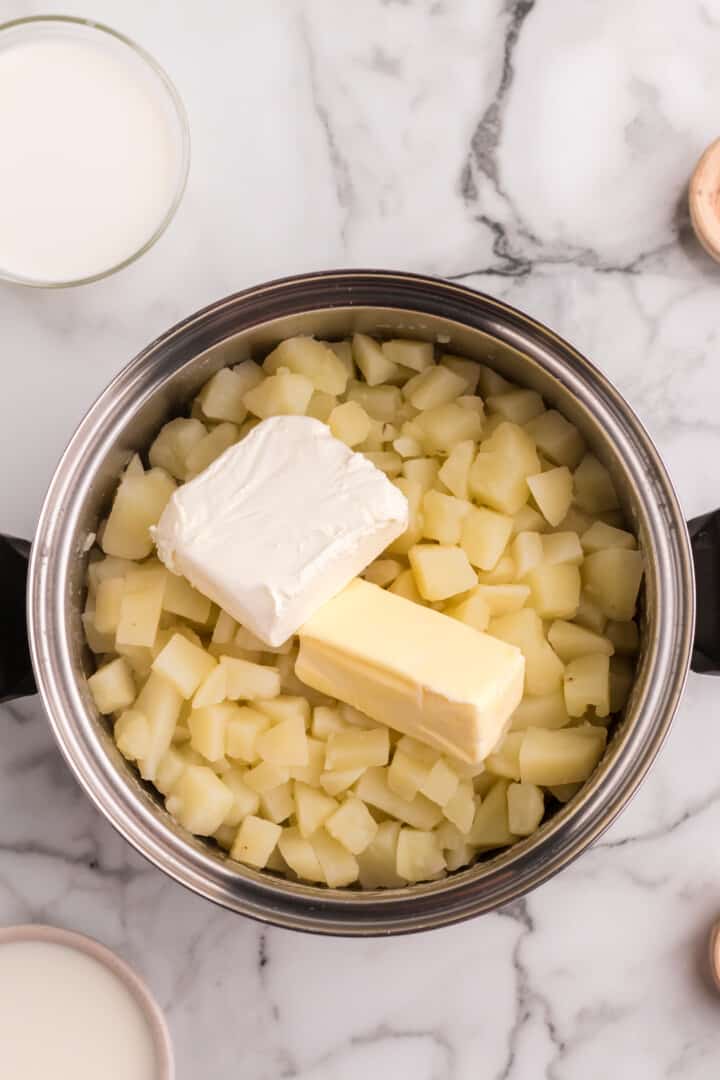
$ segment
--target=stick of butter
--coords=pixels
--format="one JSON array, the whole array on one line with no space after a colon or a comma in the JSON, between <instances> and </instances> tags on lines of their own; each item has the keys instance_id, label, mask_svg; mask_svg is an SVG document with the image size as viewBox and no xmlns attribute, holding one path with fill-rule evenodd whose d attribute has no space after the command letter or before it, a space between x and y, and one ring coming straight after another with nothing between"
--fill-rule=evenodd
<instances>
[{"instance_id":1,"label":"stick of butter","mask_svg":"<svg viewBox=\"0 0 720 1080\"><path fill-rule=\"evenodd\" d=\"M419 605L358 578L316 612L299 630L300 649L295 668L298 678L311 687L351 705L380 722L474 765L480 762L495 748L523 694L524 658L520 650L439 612Z\"/></svg>"}]
</instances>

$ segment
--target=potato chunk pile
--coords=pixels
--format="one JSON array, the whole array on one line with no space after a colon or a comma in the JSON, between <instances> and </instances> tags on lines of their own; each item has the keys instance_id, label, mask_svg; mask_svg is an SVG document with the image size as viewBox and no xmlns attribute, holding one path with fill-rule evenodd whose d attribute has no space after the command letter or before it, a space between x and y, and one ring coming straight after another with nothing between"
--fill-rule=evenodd
<instances>
[{"instance_id":1,"label":"potato chunk pile","mask_svg":"<svg viewBox=\"0 0 720 1080\"><path fill-rule=\"evenodd\" d=\"M532 834L554 807L571 799L604 754L610 722L623 707L631 687L639 638L635 614L644 565L635 537L625 527L611 476L574 427L532 390L517 387L481 363L438 352L431 343L407 340L382 341L358 333L350 340L326 343L305 337L286 339L259 364L250 359L214 374L191 405L187 414L164 425L144 460L135 455L121 477L108 518L101 526L87 573L86 638L99 666L88 682L98 710L112 718L116 747L164 797L168 812L190 833L214 839L232 860L334 888L356 884L371 889L432 880ZM526 660L525 694L503 739L482 765L468 767L303 685L295 675L296 640L272 650L156 559L150 532L177 485L193 478L262 419L280 414L307 414L327 423L335 436L376 463L406 495L410 509L409 527L364 573L367 580L519 647Z\"/></svg>"}]
</instances>

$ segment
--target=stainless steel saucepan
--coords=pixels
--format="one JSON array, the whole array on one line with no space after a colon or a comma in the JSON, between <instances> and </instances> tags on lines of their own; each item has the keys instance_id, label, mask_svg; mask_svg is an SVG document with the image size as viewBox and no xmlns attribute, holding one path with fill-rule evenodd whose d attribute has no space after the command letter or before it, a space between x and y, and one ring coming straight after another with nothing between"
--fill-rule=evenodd
<instances>
[{"instance_id":1,"label":"stainless steel saucepan","mask_svg":"<svg viewBox=\"0 0 720 1080\"><path fill-rule=\"evenodd\" d=\"M171 329L128 364L89 410L60 461L46 497L30 559L27 595L27 630L35 679L60 748L84 790L110 821L141 853L176 880L227 908L281 926L328 934L371 935L423 930L448 924L497 908L542 883L572 861L603 832L633 795L660 748L678 703L693 655L695 608L693 561L688 532L666 469L641 422L611 383L582 355L544 326L500 301L452 283L408 274L376 271L336 271L281 280L250 289L216 303ZM626 513L640 539L647 563L642 610L642 646L635 687L601 764L579 793L533 836L446 879L382 892L325 889L296 883L229 862L215 844L192 837L171 820L158 797L116 751L107 722L96 713L85 679L92 669L81 627L88 540L107 508L118 477L132 452L146 449L163 423L184 410L190 398L219 367L265 353L284 337L303 332L332 340L357 330L384 337L406 336L440 342L453 352L484 361L518 383L534 388L581 429L590 446L611 470ZM31 691L23 618L8 605L0 698ZM698 571L715 591L717 546L713 518L692 525ZM701 670L713 669L716 620L704 586L694 666ZM5 596L20 604L24 594L25 549L21 542L5 542Z\"/></svg>"}]
</instances>

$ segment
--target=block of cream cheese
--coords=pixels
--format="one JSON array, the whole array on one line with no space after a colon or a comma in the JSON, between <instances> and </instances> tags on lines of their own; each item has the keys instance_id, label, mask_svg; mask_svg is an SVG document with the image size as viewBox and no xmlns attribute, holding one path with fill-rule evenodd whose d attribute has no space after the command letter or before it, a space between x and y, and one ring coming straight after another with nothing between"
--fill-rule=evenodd
<instances>
[{"instance_id":1,"label":"block of cream cheese","mask_svg":"<svg viewBox=\"0 0 720 1080\"><path fill-rule=\"evenodd\" d=\"M268 645L278 646L295 633L301 624L373 561L407 527L408 507L404 494L364 456L349 449L322 422L305 416L278 416L259 423L242 441L227 450L201 474L175 491L153 532L160 560L172 571L180 574Z\"/></svg>"},{"instance_id":2,"label":"block of cream cheese","mask_svg":"<svg viewBox=\"0 0 720 1080\"><path fill-rule=\"evenodd\" d=\"M495 748L523 694L524 658L520 650L455 619L358 579L316 612L300 629L300 649L295 668L298 678L319 691L353 706L376 720L471 764L479 763Z\"/></svg>"}]
</instances>

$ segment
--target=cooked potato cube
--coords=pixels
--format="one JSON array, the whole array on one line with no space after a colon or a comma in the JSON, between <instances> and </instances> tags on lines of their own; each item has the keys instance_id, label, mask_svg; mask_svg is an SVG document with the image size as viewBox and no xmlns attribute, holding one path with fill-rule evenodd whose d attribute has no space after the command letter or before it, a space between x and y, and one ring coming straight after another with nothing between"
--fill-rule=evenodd
<instances>
[{"instance_id":1,"label":"cooked potato cube","mask_svg":"<svg viewBox=\"0 0 720 1080\"><path fill-rule=\"evenodd\" d=\"M618 654L633 655L639 651L639 633L637 625L634 621L619 622L615 621L609 621L606 627L606 633L607 637L613 645Z\"/></svg>"},{"instance_id":2,"label":"cooked potato cube","mask_svg":"<svg viewBox=\"0 0 720 1080\"><path fill-rule=\"evenodd\" d=\"M315 390L306 409L306 415L319 420L324 423L328 423L331 415L338 404L338 400L335 396L327 394L321 391Z\"/></svg>"},{"instance_id":3,"label":"cooked potato cube","mask_svg":"<svg viewBox=\"0 0 720 1080\"><path fill-rule=\"evenodd\" d=\"M186 767L187 763L181 754L171 746L159 760L153 784L163 795L169 795L176 786Z\"/></svg>"},{"instance_id":4,"label":"cooked potato cube","mask_svg":"<svg viewBox=\"0 0 720 1080\"><path fill-rule=\"evenodd\" d=\"M501 394L488 396L486 400L489 409L494 413L499 413L506 420L522 426L546 411L541 397L536 391L525 389L514 389Z\"/></svg>"},{"instance_id":5,"label":"cooked potato cube","mask_svg":"<svg viewBox=\"0 0 720 1080\"><path fill-rule=\"evenodd\" d=\"M475 797L471 780L461 780L453 796L443 807L443 814L447 820L455 825L463 835L470 831L474 820L475 810Z\"/></svg>"},{"instance_id":6,"label":"cooked potato cube","mask_svg":"<svg viewBox=\"0 0 720 1080\"><path fill-rule=\"evenodd\" d=\"M204 416L211 420L218 421L228 421L238 424L242 424L248 414L242 398L248 390L246 381L231 368L222 368L214 375L205 386L198 397Z\"/></svg>"},{"instance_id":7,"label":"cooked potato cube","mask_svg":"<svg viewBox=\"0 0 720 1080\"><path fill-rule=\"evenodd\" d=\"M383 588L391 584L399 575L403 569L403 564L397 560L393 559L383 559L381 558L370 564L363 574L364 579Z\"/></svg>"},{"instance_id":8,"label":"cooked potato cube","mask_svg":"<svg viewBox=\"0 0 720 1080\"><path fill-rule=\"evenodd\" d=\"M259 754L256 748L256 741L259 735L268 729L270 725L270 719L254 708L247 706L233 706L234 711L231 717L227 717L226 730L225 752L229 758L239 759L253 765L259 758Z\"/></svg>"},{"instance_id":9,"label":"cooked potato cube","mask_svg":"<svg viewBox=\"0 0 720 1080\"><path fill-rule=\"evenodd\" d=\"M421 495L433 487L438 479L440 463L436 458L422 457L403 462L403 473L405 478L418 486ZM450 453L451 457L455 448ZM470 445L474 446L471 440ZM459 446L464 444L456 444Z\"/></svg>"},{"instance_id":10,"label":"cooked potato cube","mask_svg":"<svg viewBox=\"0 0 720 1080\"><path fill-rule=\"evenodd\" d=\"M311 731L313 737L319 740L326 740L330 733L344 730L346 726L338 708L325 706L317 706L313 709Z\"/></svg>"},{"instance_id":11,"label":"cooked potato cube","mask_svg":"<svg viewBox=\"0 0 720 1080\"><path fill-rule=\"evenodd\" d=\"M284 828L278 842L278 848L288 866L300 878L309 882L324 882L324 875L318 859L310 842L302 836L295 826Z\"/></svg>"},{"instance_id":12,"label":"cooked potato cube","mask_svg":"<svg viewBox=\"0 0 720 1080\"><path fill-rule=\"evenodd\" d=\"M399 454L401 458L406 459L419 458L423 456L424 450L422 444L413 437L400 435L393 440L392 445L394 451Z\"/></svg>"},{"instance_id":13,"label":"cooked potato cube","mask_svg":"<svg viewBox=\"0 0 720 1080\"><path fill-rule=\"evenodd\" d=\"M267 667L248 661L232 657L222 656L220 662L227 669L227 696L229 700L245 699L243 700L268 699L273 698L279 695L281 690L279 672L274 668Z\"/></svg>"},{"instance_id":14,"label":"cooked potato cube","mask_svg":"<svg viewBox=\"0 0 720 1080\"><path fill-rule=\"evenodd\" d=\"M264 380L265 376L263 368L251 359L247 359L233 366L232 370L241 381L245 392L253 388L258 385Z\"/></svg>"},{"instance_id":15,"label":"cooked potato cube","mask_svg":"<svg viewBox=\"0 0 720 1080\"><path fill-rule=\"evenodd\" d=\"M403 394L413 407L421 411L431 409L453 401L466 392L467 384L465 379L445 366L434 366L426 369L409 380L403 388Z\"/></svg>"},{"instance_id":16,"label":"cooked potato cube","mask_svg":"<svg viewBox=\"0 0 720 1080\"><path fill-rule=\"evenodd\" d=\"M467 500L469 496L469 490L468 481L470 468L476 452L476 444L471 438L455 444L437 474L446 488L459 499Z\"/></svg>"},{"instance_id":17,"label":"cooked potato cube","mask_svg":"<svg viewBox=\"0 0 720 1080\"><path fill-rule=\"evenodd\" d=\"M263 364L264 370L271 376L275 376L278 371L283 368L309 380L315 389L336 396L345 392L348 380L348 372L346 366L330 346L311 337L298 336L284 340L268 355ZM250 404L251 411L257 412Z\"/></svg>"},{"instance_id":18,"label":"cooked potato cube","mask_svg":"<svg viewBox=\"0 0 720 1080\"><path fill-rule=\"evenodd\" d=\"M222 780L233 796L233 801L224 819L223 825L237 827L246 816L257 814L260 806L260 795L246 784L244 777L244 772L236 768L232 768L223 774Z\"/></svg>"},{"instance_id":19,"label":"cooked potato cube","mask_svg":"<svg viewBox=\"0 0 720 1080\"><path fill-rule=\"evenodd\" d=\"M267 715L273 720L278 722L290 719L294 720L305 729L309 728L311 716L311 710L309 702L305 697L288 695L283 694L275 698L257 701L255 707Z\"/></svg>"},{"instance_id":20,"label":"cooked potato cube","mask_svg":"<svg viewBox=\"0 0 720 1080\"><path fill-rule=\"evenodd\" d=\"M434 352L432 343L401 339L394 339L382 343L382 350L386 358L392 362L406 368L410 368L417 372L422 372L434 363Z\"/></svg>"},{"instance_id":21,"label":"cooked potato cube","mask_svg":"<svg viewBox=\"0 0 720 1080\"><path fill-rule=\"evenodd\" d=\"M512 843L516 837L511 833L509 826L507 792L510 783L505 779L498 779L477 807L469 838L470 844L483 850L505 846Z\"/></svg>"},{"instance_id":22,"label":"cooked potato cube","mask_svg":"<svg viewBox=\"0 0 720 1080\"><path fill-rule=\"evenodd\" d=\"M379 827L363 802L359 798L350 797L333 813L324 821L324 827L327 832L353 854L357 855L364 851L372 841Z\"/></svg>"},{"instance_id":23,"label":"cooked potato cube","mask_svg":"<svg viewBox=\"0 0 720 1080\"><path fill-rule=\"evenodd\" d=\"M545 520L539 512L529 505L524 505L517 513L513 515L513 537L522 532L543 532L547 527Z\"/></svg>"},{"instance_id":24,"label":"cooked potato cube","mask_svg":"<svg viewBox=\"0 0 720 1080\"><path fill-rule=\"evenodd\" d=\"M610 661L610 710L613 714L624 708L630 693L634 679L634 666L631 660L625 656L613 656Z\"/></svg>"},{"instance_id":25,"label":"cooked potato cube","mask_svg":"<svg viewBox=\"0 0 720 1080\"><path fill-rule=\"evenodd\" d=\"M113 732L114 740L121 753L127 760L134 761L144 757L148 752L150 744L150 726L144 714L136 710L126 709L116 721Z\"/></svg>"},{"instance_id":26,"label":"cooked potato cube","mask_svg":"<svg viewBox=\"0 0 720 1080\"><path fill-rule=\"evenodd\" d=\"M310 837L326 820L332 814L339 808L336 800L325 793L300 781L294 781L294 790L295 810L297 817L297 822L301 835L306 838Z\"/></svg>"},{"instance_id":27,"label":"cooked potato cube","mask_svg":"<svg viewBox=\"0 0 720 1080\"><path fill-rule=\"evenodd\" d=\"M349 789L360 777L365 772L364 768L359 769L341 770L327 770L322 773L320 779L320 785L327 794L334 797Z\"/></svg>"},{"instance_id":28,"label":"cooked potato cube","mask_svg":"<svg viewBox=\"0 0 720 1080\"><path fill-rule=\"evenodd\" d=\"M177 418L164 425L149 450L149 459L151 466L162 468L177 480L186 480L187 457L190 452L208 433L204 424L197 418Z\"/></svg>"},{"instance_id":29,"label":"cooked potato cube","mask_svg":"<svg viewBox=\"0 0 720 1080\"><path fill-rule=\"evenodd\" d=\"M217 761L224 757L226 744L226 729L228 721L235 718L236 706L232 705L215 705L193 709L188 718L187 723L190 733L191 746L210 762Z\"/></svg>"},{"instance_id":30,"label":"cooked potato cube","mask_svg":"<svg viewBox=\"0 0 720 1080\"><path fill-rule=\"evenodd\" d=\"M120 614L116 632L116 645L152 647L156 639L161 616L166 577L165 569L156 569L152 566L143 566L130 572L125 576L123 593L120 602Z\"/></svg>"},{"instance_id":31,"label":"cooked potato cube","mask_svg":"<svg viewBox=\"0 0 720 1080\"><path fill-rule=\"evenodd\" d=\"M424 764L429 768L432 767L441 755L437 750L407 735L402 735L397 742L397 749Z\"/></svg>"},{"instance_id":32,"label":"cooked potato cube","mask_svg":"<svg viewBox=\"0 0 720 1080\"><path fill-rule=\"evenodd\" d=\"M475 394L479 380L480 366L477 362L461 357L448 354L441 355L439 362L441 366L446 367L464 379L465 386L464 394Z\"/></svg>"},{"instance_id":33,"label":"cooked potato cube","mask_svg":"<svg viewBox=\"0 0 720 1080\"><path fill-rule=\"evenodd\" d=\"M152 668L173 684L184 698L190 698L210 672L216 667L216 660L203 649L191 643L181 633L175 633L153 662Z\"/></svg>"},{"instance_id":34,"label":"cooked potato cube","mask_svg":"<svg viewBox=\"0 0 720 1080\"><path fill-rule=\"evenodd\" d=\"M330 888L338 888L350 884L358 878L359 870L357 860L345 847L327 833L324 828L320 828L313 835L310 841L322 869L324 880Z\"/></svg>"},{"instance_id":35,"label":"cooked potato cube","mask_svg":"<svg viewBox=\"0 0 720 1080\"><path fill-rule=\"evenodd\" d=\"M111 511L103 532L101 546L107 555L128 559L143 559L153 551L153 541L149 531L151 526L156 525L176 486L171 476L161 468L154 468L140 475L124 475L116 492Z\"/></svg>"},{"instance_id":36,"label":"cooked potato cube","mask_svg":"<svg viewBox=\"0 0 720 1080\"><path fill-rule=\"evenodd\" d=\"M327 740L326 765L327 770L346 770L385 765L389 757L389 732L386 727L373 729L337 732L330 733Z\"/></svg>"},{"instance_id":37,"label":"cooked potato cube","mask_svg":"<svg viewBox=\"0 0 720 1080\"><path fill-rule=\"evenodd\" d=\"M602 756L605 746L607 733L603 727L577 727L558 730L531 728L525 733L520 753L520 768L523 782L546 786L562 785L586 780Z\"/></svg>"},{"instance_id":38,"label":"cooked potato cube","mask_svg":"<svg viewBox=\"0 0 720 1080\"><path fill-rule=\"evenodd\" d=\"M210 836L220 828L233 802L233 794L208 766L190 765L185 769L171 793L166 800L167 809L180 825L195 835Z\"/></svg>"},{"instance_id":39,"label":"cooked potato cube","mask_svg":"<svg viewBox=\"0 0 720 1080\"><path fill-rule=\"evenodd\" d=\"M299 717L289 717L259 735L256 740L255 747L263 760L279 766L303 766L308 764L309 756L304 721Z\"/></svg>"},{"instance_id":40,"label":"cooked potato cube","mask_svg":"<svg viewBox=\"0 0 720 1080\"><path fill-rule=\"evenodd\" d=\"M482 453L499 453L510 461L512 470L527 477L541 472L541 467L534 441L522 427L516 424L502 420L492 432L487 431L491 421L500 419L496 416L491 418L485 429L483 441L480 449Z\"/></svg>"},{"instance_id":41,"label":"cooked potato cube","mask_svg":"<svg viewBox=\"0 0 720 1080\"><path fill-rule=\"evenodd\" d=\"M473 509L470 503L450 495L446 495L434 490L425 493L422 504L423 537L436 540L443 544L458 544L464 519Z\"/></svg>"},{"instance_id":42,"label":"cooked potato cube","mask_svg":"<svg viewBox=\"0 0 720 1080\"><path fill-rule=\"evenodd\" d=\"M490 610L484 598L473 589L463 600L452 604L444 609L444 613L469 625L482 632L487 629L490 619Z\"/></svg>"},{"instance_id":43,"label":"cooked potato cube","mask_svg":"<svg viewBox=\"0 0 720 1080\"><path fill-rule=\"evenodd\" d=\"M397 849L397 871L400 877L407 881L412 882L432 879L445 870L445 862L442 851L436 835L432 832L403 827L400 831Z\"/></svg>"},{"instance_id":44,"label":"cooked potato cube","mask_svg":"<svg viewBox=\"0 0 720 1080\"><path fill-rule=\"evenodd\" d=\"M549 410L532 419L525 425L525 429L532 437L541 453L555 464L573 469L578 465L585 453L585 443L577 429L559 413L554 410Z\"/></svg>"},{"instance_id":45,"label":"cooked potato cube","mask_svg":"<svg viewBox=\"0 0 720 1080\"><path fill-rule=\"evenodd\" d=\"M413 571L409 569L402 572L389 588L389 591L401 596L413 602L422 604L424 601L417 588Z\"/></svg>"},{"instance_id":46,"label":"cooked potato cube","mask_svg":"<svg viewBox=\"0 0 720 1080\"><path fill-rule=\"evenodd\" d=\"M443 600L470 589L477 584L477 578L462 548L445 545L425 544L417 544L408 551L408 556L418 589L424 599L432 601Z\"/></svg>"},{"instance_id":47,"label":"cooked potato cube","mask_svg":"<svg viewBox=\"0 0 720 1080\"><path fill-rule=\"evenodd\" d=\"M566 663L579 657L595 653L603 653L609 656L614 653L614 646L610 640L584 627L562 620L553 622L548 632L548 641L561 660Z\"/></svg>"},{"instance_id":48,"label":"cooked potato cube","mask_svg":"<svg viewBox=\"0 0 720 1080\"><path fill-rule=\"evenodd\" d=\"M352 352L354 360L361 372L368 386L374 386L391 382L399 375L400 369L396 363L387 357L379 343L367 335L360 333L355 333L352 340Z\"/></svg>"},{"instance_id":49,"label":"cooked potato cube","mask_svg":"<svg viewBox=\"0 0 720 1080\"><path fill-rule=\"evenodd\" d=\"M582 782L563 785L552 785L547 788L548 792L562 804L568 803L583 786Z\"/></svg>"},{"instance_id":50,"label":"cooked potato cube","mask_svg":"<svg viewBox=\"0 0 720 1080\"><path fill-rule=\"evenodd\" d=\"M456 793L460 780L458 775L446 760L439 758L432 766L421 784L419 789L420 793L441 807L445 807Z\"/></svg>"},{"instance_id":51,"label":"cooked potato cube","mask_svg":"<svg viewBox=\"0 0 720 1080\"><path fill-rule=\"evenodd\" d=\"M131 670L126 660L122 656L114 660L97 670L88 680L88 686L98 711L103 714L108 714L122 710L131 705L135 698L136 692Z\"/></svg>"},{"instance_id":52,"label":"cooked potato cube","mask_svg":"<svg viewBox=\"0 0 720 1080\"><path fill-rule=\"evenodd\" d=\"M245 782L260 795L264 794L289 780L289 769L266 761L262 761L247 771L244 776Z\"/></svg>"},{"instance_id":53,"label":"cooked potato cube","mask_svg":"<svg viewBox=\"0 0 720 1080\"><path fill-rule=\"evenodd\" d=\"M625 530L613 527L600 520L596 520L582 535L581 542L583 551L588 554L610 548L620 548L632 550L637 548L637 542L633 534Z\"/></svg>"},{"instance_id":54,"label":"cooked potato cube","mask_svg":"<svg viewBox=\"0 0 720 1080\"><path fill-rule=\"evenodd\" d=\"M186 579L166 571L165 586L162 604L164 611L183 617L200 624L206 624L209 618L212 606L210 599L192 587Z\"/></svg>"},{"instance_id":55,"label":"cooked potato cube","mask_svg":"<svg viewBox=\"0 0 720 1080\"><path fill-rule=\"evenodd\" d=\"M491 616L496 616L513 613L524 607L530 597L530 588L524 584L502 584L498 585L478 584L472 591L472 595L477 596L483 600Z\"/></svg>"},{"instance_id":56,"label":"cooked potato cube","mask_svg":"<svg viewBox=\"0 0 720 1080\"><path fill-rule=\"evenodd\" d=\"M170 746L183 702L182 696L174 685L157 672L151 672L135 702L135 708L147 717L150 727L150 742L147 753L138 763L142 779L153 780L160 760Z\"/></svg>"},{"instance_id":57,"label":"cooked potato cube","mask_svg":"<svg viewBox=\"0 0 720 1080\"><path fill-rule=\"evenodd\" d=\"M237 426L229 422L222 422L194 446L188 453L186 459L186 479L190 479L198 475L230 447L238 441L240 434Z\"/></svg>"},{"instance_id":58,"label":"cooked potato cube","mask_svg":"<svg viewBox=\"0 0 720 1080\"><path fill-rule=\"evenodd\" d=\"M370 418L367 413L357 401L347 401L335 407L330 414L328 422L333 435L350 447L355 447L366 440L370 431Z\"/></svg>"},{"instance_id":59,"label":"cooked potato cube","mask_svg":"<svg viewBox=\"0 0 720 1080\"><path fill-rule=\"evenodd\" d=\"M295 812L295 804L292 792L292 786L289 781L266 792L260 796L260 806L263 817L277 824L284 822Z\"/></svg>"},{"instance_id":60,"label":"cooked potato cube","mask_svg":"<svg viewBox=\"0 0 720 1080\"><path fill-rule=\"evenodd\" d=\"M503 777L515 780L520 780L519 756L520 748L524 735L524 731L512 731L505 735L493 752L484 761L487 772L499 777Z\"/></svg>"},{"instance_id":61,"label":"cooked potato cube","mask_svg":"<svg viewBox=\"0 0 720 1080\"><path fill-rule=\"evenodd\" d=\"M218 645L226 645L233 641L234 636L237 629L237 624L233 618L224 611L220 611L212 634L211 643Z\"/></svg>"},{"instance_id":62,"label":"cooked potato cube","mask_svg":"<svg viewBox=\"0 0 720 1080\"><path fill-rule=\"evenodd\" d=\"M478 571L478 583L495 585L498 584L508 584L515 583L515 566L514 561L510 555L503 555L494 568L490 571Z\"/></svg>"},{"instance_id":63,"label":"cooked potato cube","mask_svg":"<svg viewBox=\"0 0 720 1080\"><path fill-rule=\"evenodd\" d=\"M306 376L287 370L268 377L260 384L245 394L244 402L248 410L261 419L282 415L304 415L310 402L314 388L314 382ZM326 351L332 355L330 350Z\"/></svg>"},{"instance_id":64,"label":"cooked potato cube","mask_svg":"<svg viewBox=\"0 0 720 1080\"><path fill-rule=\"evenodd\" d=\"M347 400L359 403L369 416L376 421L394 423L402 405L401 391L398 387L385 385L373 387L367 386L364 382L350 381L347 392Z\"/></svg>"},{"instance_id":65,"label":"cooked potato cube","mask_svg":"<svg viewBox=\"0 0 720 1080\"><path fill-rule=\"evenodd\" d=\"M573 618L579 606L581 589L581 578L579 569L571 564L543 565L532 571L526 579L531 591L531 603L542 619L560 619Z\"/></svg>"},{"instance_id":66,"label":"cooked potato cube","mask_svg":"<svg viewBox=\"0 0 720 1080\"><path fill-rule=\"evenodd\" d=\"M579 508L590 514L597 514L618 508L619 504L613 483L608 471L593 454L587 453L574 471L574 483L575 501Z\"/></svg>"},{"instance_id":67,"label":"cooked potato cube","mask_svg":"<svg viewBox=\"0 0 720 1080\"><path fill-rule=\"evenodd\" d=\"M395 752L391 763L387 771L386 780L391 791L406 801L411 801L417 794L421 786L428 776L431 766L409 755L398 748Z\"/></svg>"},{"instance_id":68,"label":"cooked potato cube","mask_svg":"<svg viewBox=\"0 0 720 1080\"><path fill-rule=\"evenodd\" d=\"M566 666L564 677L564 692L566 708L570 717L581 717L589 707L594 706L597 716L602 718L608 715L610 710L609 695L609 658L607 653L595 653L573 659Z\"/></svg>"},{"instance_id":69,"label":"cooked potato cube","mask_svg":"<svg viewBox=\"0 0 720 1080\"><path fill-rule=\"evenodd\" d=\"M531 531L517 533L511 545L511 552L515 565L515 571L518 581L522 581L530 572L540 565L543 560L543 539L540 533Z\"/></svg>"},{"instance_id":70,"label":"cooked potato cube","mask_svg":"<svg viewBox=\"0 0 720 1080\"><path fill-rule=\"evenodd\" d=\"M578 534L572 531L564 531L542 535L543 561L550 566L562 563L571 563L580 567L584 557Z\"/></svg>"},{"instance_id":71,"label":"cooked potato cube","mask_svg":"<svg viewBox=\"0 0 720 1080\"><path fill-rule=\"evenodd\" d=\"M399 454L391 451L368 451L364 454L375 466L387 475L391 477L399 477L402 470L402 459Z\"/></svg>"},{"instance_id":72,"label":"cooked potato cube","mask_svg":"<svg viewBox=\"0 0 720 1080\"><path fill-rule=\"evenodd\" d=\"M484 508L470 507L461 523L460 543L471 564L483 570L492 570L497 564L509 540L512 530L512 519L506 515Z\"/></svg>"},{"instance_id":73,"label":"cooked potato cube","mask_svg":"<svg viewBox=\"0 0 720 1080\"><path fill-rule=\"evenodd\" d=\"M502 394L507 392L515 388L514 384L507 380L497 372L486 365L480 364L478 370L478 384L480 393L485 397Z\"/></svg>"},{"instance_id":74,"label":"cooked potato cube","mask_svg":"<svg viewBox=\"0 0 720 1080\"><path fill-rule=\"evenodd\" d=\"M395 794L389 787L387 780L387 769L374 767L366 770L357 782L355 790L358 797L368 804L407 824L420 829L432 829L442 820L442 810L419 793L413 800L406 800Z\"/></svg>"},{"instance_id":75,"label":"cooked potato cube","mask_svg":"<svg viewBox=\"0 0 720 1080\"><path fill-rule=\"evenodd\" d=\"M280 838L282 831L281 826L252 815L248 815L241 824L230 853L231 858L259 869L265 867Z\"/></svg>"},{"instance_id":76,"label":"cooked potato cube","mask_svg":"<svg viewBox=\"0 0 720 1080\"><path fill-rule=\"evenodd\" d=\"M522 731L530 727L561 728L570 724L570 717L566 709L563 691L560 689L548 694L537 696L525 696L513 714L511 722L511 731Z\"/></svg>"},{"instance_id":77,"label":"cooked potato cube","mask_svg":"<svg viewBox=\"0 0 720 1080\"><path fill-rule=\"evenodd\" d=\"M530 608L525 608L517 612L492 619L488 628L490 634L518 647L522 651L525 658L525 693L538 696L552 693L560 688L563 676L564 666L544 637L542 622L536 611Z\"/></svg>"},{"instance_id":78,"label":"cooked potato cube","mask_svg":"<svg viewBox=\"0 0 720 1080\"><path fill-rule=\"evenodd\" d=\"M122 600L125 589L125 582L124 577L115 577L99 581L95 596L94 626L99 634L110 635L114 638L120 621Z\"/></svg>"},{"instance_id":79,"label":"cooked potato cube","mask_svg":"<svg viewBox=\"0 0 720 1080\"><path fill-rule=\"evenodd\" d=\"M526 783L511 783L507 790L508 812L508 823L510 831L514 834L520 836L528 836L535 832L540 824L544 815L544 796L542 790L534 784Z\"/></svg>"},{"instance_id":80,"label":"cooked potato cube","mask_svg":"<svg viewBox=\"0 0 720 1080\"><path fill-rule=\"evenodd\" d=\"M524 475L509 456L498 451L486 451L482 448L470 468L468 481L471 494L476 500L501 513L511 515L517 513L527 500L529 493L527 482Z\"/></svg>"},{"instance_id":81,"label":"cooked potato cube","mask_svg":"<svg viewBox=\"0 0 720 1080\"><path fill-rule=\"evenodd\" d=\"M607 622L607 618L594 601L590 597L586 591L582 591L578 609L574 618L574 622L591 630L599 634L604 632Z\"/></svg>"},{"instance_id":82,"label":"cooked potato cube","mask_svg":"<svg viewBox=\"0 0 720 1080\"><path fill-rule=\"evenodd\" d=\"M423 495L423 490L418 482L404 477L399 477L393 482L408 500L408 528L396 540L392 542L386 550L386 554L394 554L406 555L409 551L421 538L423 525L421 507Z\"/></svg>"},{"instance_id":83,"label":"cooked potato cube","mask_svg":"<svg viewBox=\"0 0 720 1080\"><path fill-rule=\"evenodd\" d=\"M573 488L573 476L567 467L561 466L527 478L527 482L533 497L540 511L551 526L558 526L566 516L572 500Z\"/></svg>"},{"instance_id":84,"label":"cooked potato cube","mask_svg":"<svg viewBox=\"0 0 720 1080\"><path fill-rule=\"evenodd\" d=\"M462 407L454 402L450 402L425 411L419 414L415 422L422 432L422 441L428 452L434 453L450 451L458 443L469 440L477 440L480 436L483 426L483 418L476 412Z\"/></svg>"},{"instance_id":85,"label":"cooked potato cube","mask_svg":"<svg viewBox=\"0 0 720 1080\"><path fill-rule=\"evenodd\" d=\"M193 697L193 709L220 704L227 698L227 670L222 664L216 664L205 678Z\"/></svg>"},{"instance_id":86,"label":"cooked potato cube","mask_svg":"<svg viewBox=\"0 0 720 1080\"><path fill-rule=\"evenodd\" d=\"M638 594L643 574L643 557L639 551L611 548L588 555L582 567L583 584L590 598L595 601L605 616L614 621L630 621L635 613Z\"/></svg>"},{"instance_id":87,"label":"cooked potato cube","mask_svg":"<svg viewBox=\"0 0 720 1080\"><path fill-rule=\"evenodd\" d=\"M325 761L326 749L325 742L309 737L306 739L308 759L305 765L290 766L290 778L304 782L315 788L320 787L320 779L325 769Z\"/></svg>"},{"instance_id":88,"label":"cooked potato cube","mask_svg":"<svg viewBox=\"0 0 720 1080\"><path fill-rule=\"evenodd\" d=\"M484 421L485 415L485 410L483 400L478 396L466 394L456 398L456 403L463 408L476 412ZM485 426L483 423L483 431Z\"/></svg>"},{"instance_id":89,"label":"cooked potato cube","mask_svg":"<svg viewBox=\"0 0 720 1080\"><path fill-rule=\"evenodd\" d=\"M368 847L357 857L359 868L359 880L363 889L392 888L403 886L405 882L397 873L396 863L398 838L401 827L400 822L388 820L380 823L374 838Z\"/></svg>"}]
</instances>

